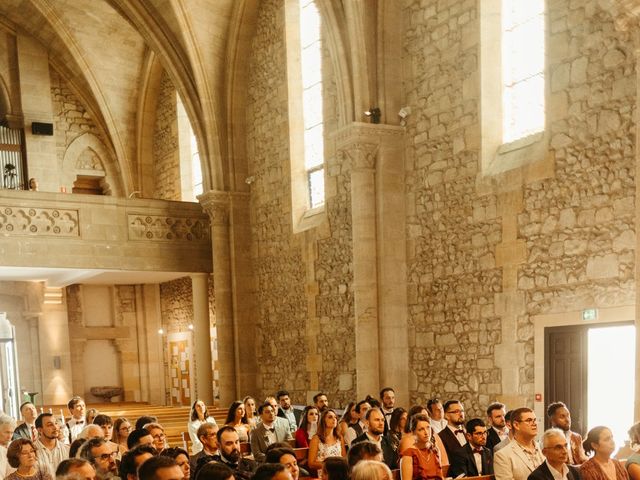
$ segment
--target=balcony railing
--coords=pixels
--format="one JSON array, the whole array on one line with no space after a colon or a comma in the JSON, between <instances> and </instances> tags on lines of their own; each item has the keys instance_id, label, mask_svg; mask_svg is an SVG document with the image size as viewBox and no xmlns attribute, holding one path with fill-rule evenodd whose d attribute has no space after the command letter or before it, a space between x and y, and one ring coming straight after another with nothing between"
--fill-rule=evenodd
<instances>
[{"instance_id":1,"label":"balcony railing","mask_svg":"<svg viewBox=\"0 0 640 480\"><path fill-rule=\"evenodd\" d=\"M4 126L0 126L0 174L2 175L0 179L0 188L17 190L26 188L28 184L27 179L27 174L24 150L24 131L21 129L12 129Z\"/></svg>"}]
</instances>

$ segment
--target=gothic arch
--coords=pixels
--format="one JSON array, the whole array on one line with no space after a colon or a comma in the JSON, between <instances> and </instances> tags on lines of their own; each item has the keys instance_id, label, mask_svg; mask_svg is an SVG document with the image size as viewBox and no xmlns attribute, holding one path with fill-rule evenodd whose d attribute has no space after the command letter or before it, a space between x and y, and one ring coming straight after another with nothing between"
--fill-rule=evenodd
<instances>
[{"instance_id":1,"label":"gothic arch","mask_svg":"<svg viewBox=\"0 0 640 480\"><path fill-rule=\"evenodd\" d=\"M73 140L65 152L63 160L62 184L66 187L69 193L76 178L76 175L83 172L83 170L78 169L76 163L80 156L88 149L94 152L99 157L101 165L104 170L104 179L108 186L111 195L116 196L124 196L124 190L118 169L114 165L110 160L110 156L104 144L94 135L90 133L84 133Z\"/></svg>"}]
</instances>

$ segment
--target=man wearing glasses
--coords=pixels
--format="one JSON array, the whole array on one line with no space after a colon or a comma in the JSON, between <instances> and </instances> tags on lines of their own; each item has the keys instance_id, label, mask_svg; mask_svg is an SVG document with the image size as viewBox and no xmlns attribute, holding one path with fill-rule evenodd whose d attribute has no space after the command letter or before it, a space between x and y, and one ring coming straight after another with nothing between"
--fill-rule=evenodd
<instances>
[{"instance_id":1,"label":"man wearing glasses","mask_svg":"<svg viewBox=\"0 0 640 480\"><path fill-rule=\"evenodd\" d=\"M553 480L562 478L564 480L580 480L579 470L575 467L571 465L567 465L568 459L568 443L562 430L557 428L551 428L544 432L542 437L543 453L546 458L544 462L529 475L528 480Z\"/></svg>"},{"instance_id":2,"label":"man wearing glasses","mask_svg":"<svg viewBox=\"0 0 640 480\"><path fill-rule=\"evenodd\" d=\"M96 470L96 478L99 480L107 480L117 478L116 452L112 449L104 438L92 438L82 445L78 456L87 460L93 465Z\"/></svg>"},{"instance_id":3,"label":"man wearing glasses","mask_svg":"<svg viewBox=\"0 0 640 480\"><path fill-rule=\"evenodd\" d=\"M529 476L545 459L535 440L537 433L537 420L535 414L531 409L524 407L516 409L512 413L511 419L513 430L513 438L506 446L495 453L494 459L495 480L526 480Z\"/></svg>"},{"instance_id":4,"label":"man wearing glasses","mask_svg":"<svg viewBox=\"0 0 640 480\"><path fill-rule=\"evenodd\" d=\"M493 463L491 451L486 447L487 439L487 428L483 421L478 418L470 419L466 424L466 435L467 443L458 454L450 458L450 466L448 476L455 478L461 475L467 477L485 475L493 475Z\"/></svg>"},{"instance_id":5,"label":"man wearing glasses","mask_svg":"<svg viewBox=\"0 0 640 480\"><path fill-rule=\"evenodd\" d=\"M460 452L467 442L464 428L465 416L463 404L458 400L449 400L444 405L445 418L447 421L447 426L438 433L448 455L450 459Z\"/></svg>"}]
</instances>

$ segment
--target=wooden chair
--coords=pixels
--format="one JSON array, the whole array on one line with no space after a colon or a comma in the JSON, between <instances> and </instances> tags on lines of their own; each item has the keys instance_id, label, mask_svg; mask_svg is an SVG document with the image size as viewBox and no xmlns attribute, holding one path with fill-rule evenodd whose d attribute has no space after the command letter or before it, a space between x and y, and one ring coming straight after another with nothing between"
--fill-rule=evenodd
<instances>
[{"instance_id":1,"label":"wooden chair","mask_svg":"<svg viewBox=\"0 0 640 480\"><path fill-rule=\"evenodd\" d=\"M183 432L185 431L181 432L181 437L183 445L184 450L188 452L189 454L189 450L190 438L188 432Z\"/></svg>"}]
</instances>

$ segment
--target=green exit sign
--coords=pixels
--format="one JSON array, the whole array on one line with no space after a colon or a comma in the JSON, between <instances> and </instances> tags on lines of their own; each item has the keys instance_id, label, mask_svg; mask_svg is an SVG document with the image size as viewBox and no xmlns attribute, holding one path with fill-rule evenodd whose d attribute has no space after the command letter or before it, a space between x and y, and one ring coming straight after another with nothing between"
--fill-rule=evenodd
<instances>
[{"instance_id":1,"label":"green exit sign","mask_svg":"<svg viewBox=\"0 0 640 480\"><path fill-rule=\"evenodd\" d=\"M591 309L586 309L582 311L582 320L585 321L592 321L597 319L597 309L593 308L589 308Z\"/></svg>"}]
</instances>

